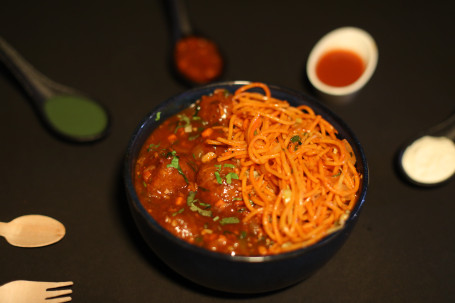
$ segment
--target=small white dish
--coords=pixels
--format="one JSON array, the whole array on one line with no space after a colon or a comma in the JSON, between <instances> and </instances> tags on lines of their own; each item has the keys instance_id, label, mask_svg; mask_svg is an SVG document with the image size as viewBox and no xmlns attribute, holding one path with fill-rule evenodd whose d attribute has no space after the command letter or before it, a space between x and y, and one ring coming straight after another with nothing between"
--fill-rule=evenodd
<instances>
[{"instance_id":1,"label":"small white dish","mask_svg":"<svg viewBox=\"0 0 455 303\"><path fill-rule=\"evenodd\" d=\"M307 63L307 75L310 82L319 93L324 100L328 101L339 102L346 102L352 99L358 91L362 89L372 76L376 68L378 59L378 52L376 44L371 35L362 29L354 27L341 27L330 32L321 38L311 51ZM352 83L345 86L331 86L321 81L317 75L316 71L317 65L322 56L331 51L337 50L352 51L363 60L364 66L363 72L359 78Z\"/></svg>"}]
</instances>

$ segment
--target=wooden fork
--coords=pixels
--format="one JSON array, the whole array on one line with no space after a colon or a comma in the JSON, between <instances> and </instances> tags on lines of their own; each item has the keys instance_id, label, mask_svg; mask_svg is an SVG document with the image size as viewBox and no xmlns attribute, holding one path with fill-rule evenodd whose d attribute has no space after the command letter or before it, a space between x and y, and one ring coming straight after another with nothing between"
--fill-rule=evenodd
<instances>
[{"instance_id":1,"label":"wooden fork","mask_svg":"<svg viewBox=\"0 0 455 303\"><path fill-rule=\"evenodd\" d=\"M62 303L71 301L71 297L67 295L72 294L72 290L66 287L73 285L73 282L49 282L31 281L20 280L16 281L13 281L0 286L0 303Z\"/></svg>"}]
</instances>

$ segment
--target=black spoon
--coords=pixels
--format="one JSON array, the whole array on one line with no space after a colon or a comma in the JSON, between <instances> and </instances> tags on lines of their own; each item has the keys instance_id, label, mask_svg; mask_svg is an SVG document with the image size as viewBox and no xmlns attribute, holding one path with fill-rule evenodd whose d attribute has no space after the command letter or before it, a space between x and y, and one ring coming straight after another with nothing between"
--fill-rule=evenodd
<instances>
[{"instance_id":1,"label":"black spoon","mask_svg":"<svg viewBox=\"0 0 455 303\"><path fill-rule=\"evenodd\" d=\"M98 103L84 94L72 88L57 83L44 76L31 65L11 46L0 36L0 59L16 79L20 83L32 100L38 113L48 128L55 134L64 139L77 143L91 142L99 140L107 135L110 124L110 118L106 109Z\"/></svg>"},{"instance_id":2,"label":"black spoon","mask_svg":"<svg viewBox=\"0 0 455 303\"><path fill-rule=\"evenodd\" d=\"M399 152L398 157L398 164L400 172L405 176L407 180L416 185L426 187L439 185L444 183L451 179L455 174L455 112L454 112L441 122L434 126L421 132L407 142Z\"/></svg>"},{"instance_id":3,"label":"black spoon","mask_svg":"<svg viewBox=\"0 0 455 303\"><path fill-rule=\"evenodd\" d=\"M167 0L170 12L172 26L173 50L172 63L177 73L187 84L194 85L206 84L219 79L224 69L224 59L217 45L210 39L194 31L190 22L186 6L185 0Z\"/></svg>"}]
</instances>

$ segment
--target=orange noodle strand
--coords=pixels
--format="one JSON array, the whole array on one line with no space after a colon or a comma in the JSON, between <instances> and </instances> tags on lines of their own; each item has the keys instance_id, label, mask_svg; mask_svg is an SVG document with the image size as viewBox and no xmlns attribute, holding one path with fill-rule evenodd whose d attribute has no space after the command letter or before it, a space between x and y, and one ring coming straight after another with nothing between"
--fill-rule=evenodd
<instances>
[{"instance_id":1,"label":"orange noodle strand","mask_svg":"<svg viewBox=\"0 0 455 303\"><path fill-rule=\"evenodd\" d=\"M224 136L205 141L209 144L226 147L226 151L217 157L218 162L237 159L241 165L239 178L242 185L242 197L248 213L243 220L247 222L257 216L262 225L263 230L273 243L268 249L267 253L272 254L293 250L310 245L342 227L349 213L355 204L362 177L355 167L356 160L348 141L337 138L337 130L321 116L316 114L313 109L306 105L292 107L287 101L274 98L268 86L262 83L253 83L240 87L232 97L233 109L229 124L223 128Z\"/></svg>"}]
</instances>

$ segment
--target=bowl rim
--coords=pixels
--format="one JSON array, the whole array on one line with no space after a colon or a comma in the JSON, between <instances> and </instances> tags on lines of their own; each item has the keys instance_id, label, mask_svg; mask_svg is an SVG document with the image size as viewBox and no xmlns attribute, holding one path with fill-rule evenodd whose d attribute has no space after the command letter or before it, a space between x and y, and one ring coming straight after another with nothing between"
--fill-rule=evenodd
<instances>
[{"instance_id":1,"label":"bowl rim","mask_svg":"<svg viewBox=\"0 0 455 303\"><path fill-rule=\"evenodd\" d=\"M157 113L161 109L168 107L171 103L187 94L196 94L201 91L223 87L239 87L256 81L252 81L237 80L235 81L229 81L217 82L183 91L176 94L165 100L153 108L141 121L134 131L129 141L124 158L123 173L123 177L124 185L129 196L129 202L140 214L147 222L149 226L166 238L177 245L189 250L195 253L204 255L208 257L238 263L260 263L275 262L286 259L292 259L323 246L332 241L346 231L347 227L355 223L364 204L369 183L369 169L364 150L356 136L348 125L342 119L323 104L312 97L301 92L281 86L265 83L271 91L279 91L287 95L291 95L307 102L311 103L313 109L316 113L320 112L323 117L328 115L351 137L354 151L358 149L357 161L363 168L363 176L361 183L357 201L343 227L336 231L327 235L315 243L308 246L287 252L276 254L261 256L253 256L233 255L212 251L206 249L192 244L175 236L159 224L147 211L142 204L135 190L133 181L134 161L137 155L133 155L133 152L136 147L138 152L144 143L141 142L139 147L137 141L144 130L145 124L157 122L155 126L149 130L148 134L145 138L161 123L166 119L156 122ZM190 101L188 99L186 107L198 100L194 99ZM176 110L172 115L179 113ZM316 104L317 109L313 108ZM291 103L295 102L287 101Z\"/></svg>"}]
</instances>

